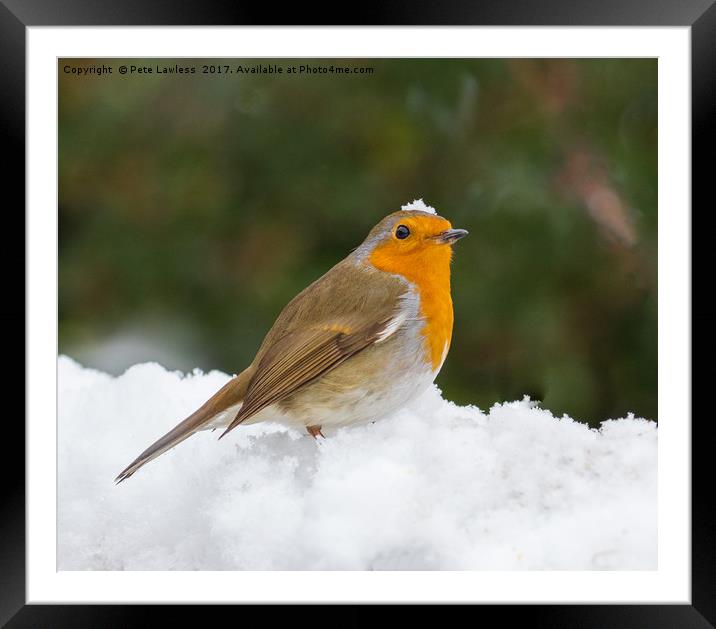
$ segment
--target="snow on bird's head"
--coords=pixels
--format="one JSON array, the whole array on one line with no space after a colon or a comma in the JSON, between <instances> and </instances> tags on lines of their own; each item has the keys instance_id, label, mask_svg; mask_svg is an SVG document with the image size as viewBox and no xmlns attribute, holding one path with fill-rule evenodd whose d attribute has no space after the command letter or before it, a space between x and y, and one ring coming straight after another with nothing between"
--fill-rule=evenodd
<instances>
[{"instance_id":1,"label":"snow on bird's head","mask_svg":"<svg viewBox=\"0 0 716 629\"><path fill-rule=\"evenodd\" d=\"M436 210L432 207L425 204L422 198L416 199L409 203L401 206L401 211L421 211L426 212L432 214L437 214Z\"/></svg>"}]
</instances>

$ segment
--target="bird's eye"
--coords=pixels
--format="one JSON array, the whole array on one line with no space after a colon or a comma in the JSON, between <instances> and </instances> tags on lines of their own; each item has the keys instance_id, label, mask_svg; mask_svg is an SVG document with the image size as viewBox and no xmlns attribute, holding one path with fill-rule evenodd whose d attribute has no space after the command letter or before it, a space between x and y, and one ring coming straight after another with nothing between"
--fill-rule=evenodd
<instances>
[{"instance_id":1,"label":"bird's eye","mask_svg":"<svg viewBox=\"0 0 716 629\"><path fill-rule=\"evenodd\" d=\"M408 227L404 225L399 225L396 230L395 233L396 238L400 239L404 239L408 237L410 235L410 231Z\"/></svg>"}]
</instances>

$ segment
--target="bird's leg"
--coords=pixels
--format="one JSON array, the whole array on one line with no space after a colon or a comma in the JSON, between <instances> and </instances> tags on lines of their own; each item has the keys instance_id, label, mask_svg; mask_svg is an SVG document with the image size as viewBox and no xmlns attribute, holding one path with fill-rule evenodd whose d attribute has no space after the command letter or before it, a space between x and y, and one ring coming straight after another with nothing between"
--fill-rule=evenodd
<instances>
[{"instance_id":1,"label":"bird's leg","mask_svg":"<svg viewBox=\"0 0 716 629\"><path fill-rule=\"evenodd\" d=\"M307 432L315 439L317 439L319 435L323 438L325 438L321 431L321 426L307 426Z\"/></svg>"}]
</instances>

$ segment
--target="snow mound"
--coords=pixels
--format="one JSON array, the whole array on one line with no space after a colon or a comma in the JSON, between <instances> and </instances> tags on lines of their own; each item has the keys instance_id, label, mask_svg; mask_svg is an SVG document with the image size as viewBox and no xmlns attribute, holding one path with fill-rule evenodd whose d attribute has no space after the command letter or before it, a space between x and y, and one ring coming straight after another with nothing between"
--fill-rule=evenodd
<instances>
[{"instance_id":1,"label":"snow mound","mask_svg":"<svg viewBox=\"0 0 716 629\"><path fill-rule=\"evenodd\" d=\"M218 442L219 432L200 432L116 486L112 480L146 446L185 417L229 379L220 372L183 376L153 363L135 365L117 379L59 357L58 570L257 570L609 569L657 569L656 505L657 425L635 417L604 422L598 431L567 417L557 418L526 400L493 406L488 413L444 400L434 386L409 408L373 424L344 429L322 442L275 424L240 427Z\"/></svg>"},{"instance_id":2,"label":"snow mound","mask_svg":"<svg viewBox=\"0 0 716 629\"><path fill-rule=\"evenodd\" d=\"M417 199L405 205L400 206L402 211L421 211L433 214L437 214L436 210L432 207L425 204L422 198L421 199Z\"/></svg>"}]
</instances>

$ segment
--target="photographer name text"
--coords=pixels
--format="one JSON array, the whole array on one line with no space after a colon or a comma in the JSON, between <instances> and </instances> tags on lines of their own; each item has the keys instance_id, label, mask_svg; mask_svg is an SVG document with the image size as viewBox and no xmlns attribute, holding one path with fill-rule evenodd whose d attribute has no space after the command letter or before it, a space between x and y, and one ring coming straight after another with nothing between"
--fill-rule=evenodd
<instances>
[{"instance_id":1,"label":"photographer name text","mask_svg":"<svg viewBox=\"0 0 716 629\"><path fill-rule=\"evenodd\" d=\"M250 65L241 63L231 64L206 64L198 65L158 64L134 64L79 66L65 64L62 69L63 73L80 77L99 77L111 75L117 73L124 75L197 75L201 74L210 75L282 75L286 74L303 75L350 75L354 74L367 75L373 74L375 70L372 66L339 65L290 64L261 63Z\"/></svg>"}]
</instances>

